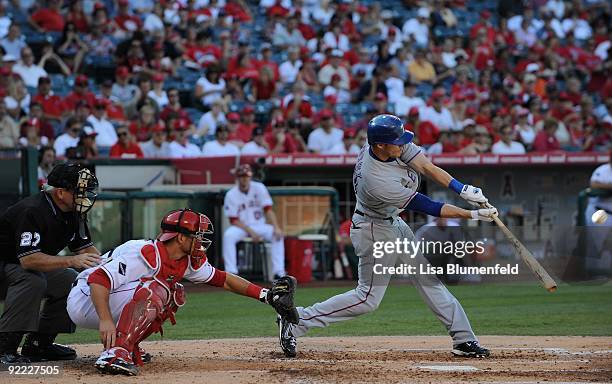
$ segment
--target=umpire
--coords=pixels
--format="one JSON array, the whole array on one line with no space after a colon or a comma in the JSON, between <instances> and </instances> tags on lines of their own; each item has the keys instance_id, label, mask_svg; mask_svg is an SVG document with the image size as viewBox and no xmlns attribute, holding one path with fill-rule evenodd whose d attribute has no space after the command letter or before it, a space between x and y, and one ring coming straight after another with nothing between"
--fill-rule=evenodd
<instances>
[{"instance_id":1,"label":"umpire","mask_svg":"<svg viewBox=\"0 0 612 384\"><path fill-rule=\"evenodd\" d=\"M99 264L99 252L93 245L86 222L86 213L95 203L98 181L91 171L76 163L57 164L48 176L48 181L39 194L25 198L11 207L0 216L0 282L6 281L8 287L3 312L0 318L0 364L26 364L32 361L61 360L71 360L76 358L76 352L71 348L53 343L58 333L73 333L75 328L66 311L66 300L77 274L73 268L88 268ZM78 255L63 257L56 255L67 246ZM26 335L20 355L16 352L25 333Z\"/></svg>"}]
</instances>

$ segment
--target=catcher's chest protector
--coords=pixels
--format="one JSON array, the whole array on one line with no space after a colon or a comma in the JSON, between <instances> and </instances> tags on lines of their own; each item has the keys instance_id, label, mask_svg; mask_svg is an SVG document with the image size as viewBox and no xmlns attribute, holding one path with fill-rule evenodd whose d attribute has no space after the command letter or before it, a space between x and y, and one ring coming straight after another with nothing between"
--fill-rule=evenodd
<instances>
[{"instance_id":1,"label":"catcher's chest protector","mask_svg":"<svg viewBox=\"0 0 612 384\"><path fill-rule=\"evenodd\" d=\"M155 270L152 276L148 277L144 277L140 280L145 281L155 280L168 289L171 297L176 288L176 284L182 280L186 272L189 265L189 260L187 256L178 260L170 260L162 242L156 242L156 246L149 244L145 245L141 250L141 254L148 266Z\"/></svg>"}]
</instances>

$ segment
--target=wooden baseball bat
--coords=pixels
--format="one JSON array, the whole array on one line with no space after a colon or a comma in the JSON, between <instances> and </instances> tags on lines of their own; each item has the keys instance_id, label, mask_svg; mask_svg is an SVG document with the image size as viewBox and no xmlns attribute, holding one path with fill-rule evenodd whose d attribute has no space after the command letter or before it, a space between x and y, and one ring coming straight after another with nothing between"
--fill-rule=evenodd
<instances>
[{"instance_id":1,"label":"wooden baseball bat","mask_svg":"<svg viewBox=\"0 0 612 384\"><path fill-rule=\"evenodd\" d=\"M496 224L502 231L506 237L511 243L520 257L535 275L543 287L550 292L554 292L557 288L557 284L548 273L535 258L533 255L516 237L497 216L493 218ZM483 204L483 208L487 207Z\"/></svg>"}]
</instances>

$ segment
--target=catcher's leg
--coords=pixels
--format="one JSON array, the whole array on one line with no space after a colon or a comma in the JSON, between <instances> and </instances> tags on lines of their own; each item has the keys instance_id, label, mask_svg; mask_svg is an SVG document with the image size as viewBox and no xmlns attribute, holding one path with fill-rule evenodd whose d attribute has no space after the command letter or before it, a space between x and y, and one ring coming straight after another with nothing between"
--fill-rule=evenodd
<instances>
[{"instance_id":1,"label":"catcher's leg","mask_svg":"<svg viewBox=\"0 0 612 384\"><path fill-rule=\"evenodd\" d=\"M151 334L161 330L161 317L164 311L164 306L168 299L168 291L156 281L146 283L137 289L132 299L125 307L121 313L117 327L117 338L115 346L103 352L95 364L96 368L104 372L113 373L119 373L127 375L136 375L138 370L132 356L138 347L138 343Z\"/></svg>"}]
</instances>

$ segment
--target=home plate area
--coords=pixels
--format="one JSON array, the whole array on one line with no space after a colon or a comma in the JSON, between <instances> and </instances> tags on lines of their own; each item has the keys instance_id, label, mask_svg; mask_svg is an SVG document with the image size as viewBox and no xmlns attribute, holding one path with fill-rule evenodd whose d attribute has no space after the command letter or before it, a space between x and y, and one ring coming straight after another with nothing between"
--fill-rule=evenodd
<instances>
[{"instance_id":1,"label":"home plate area","mask_svg":"<svg viewBox=\"0 0 612 384\"><path fill-rule=\"evenodd\" d=\"M578 337L482 336L480 342L491 349L492 357L484 359L461 358L450 355L450 338L438 336L388 336L382 337L306 337L299 339L298 358L288 359L280 352L275 338L258 338L151 342L142 344L153 356L153 361L142 368L137 378L118 376L111 377L100 374L92 366L100 349L99 345L76 345L80 358L65 365L62 377L44 378L44 382L80 383L137 382L173 384L192 383L428 383L490 382L537 383L612 382L612 337ZM40 382L40 378L20 378L19 383Z\"/></svg>"}]
</instances>

